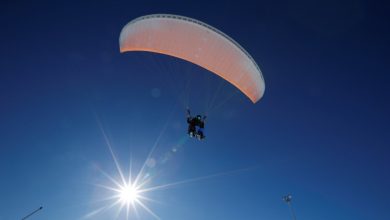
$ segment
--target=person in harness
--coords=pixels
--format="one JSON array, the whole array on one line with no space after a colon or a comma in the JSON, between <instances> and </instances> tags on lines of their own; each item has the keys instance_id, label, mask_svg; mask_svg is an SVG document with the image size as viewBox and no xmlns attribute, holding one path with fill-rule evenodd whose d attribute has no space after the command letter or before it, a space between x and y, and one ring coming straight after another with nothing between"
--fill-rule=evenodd
<instances>
[{"instance_id":1,"label":"person in harness","mask_svg":"<svg viewBox=\"0 0 390 220\"><path fill-rule=\"evenodd\" d=\"M203 140L205 138L204 131L205 121L207 117L207 116L203 115L205 116L197 115L196 117L192 117L189 108L187 108L187 118L188 128L187 132L190 137L195 137L199 140Z\"/></svg>"}]
</instances>

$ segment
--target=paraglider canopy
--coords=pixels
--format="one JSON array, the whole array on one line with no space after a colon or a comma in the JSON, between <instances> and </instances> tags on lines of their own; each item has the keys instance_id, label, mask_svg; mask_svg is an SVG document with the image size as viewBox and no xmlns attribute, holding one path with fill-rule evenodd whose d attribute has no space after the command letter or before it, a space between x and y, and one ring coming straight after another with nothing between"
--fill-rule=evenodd
<instances>
[{"instance_id":1,"label":"paraglider canopy","mask_svg":"<svg viewBox=\"0 0 390 220\"><path fill-rule=\"evenodd\" d=\"M231 38L217 29L200 21L190 18L182 16L165 14L154 14L137 18L128 23L122 30L120 36L120 52L133 51L146 51L164 54L180 58L200 66L220 76L235 86L241 91L255 104L264 94L265 85L261 70L247 51Z\"/></svg>"}]
</instances>

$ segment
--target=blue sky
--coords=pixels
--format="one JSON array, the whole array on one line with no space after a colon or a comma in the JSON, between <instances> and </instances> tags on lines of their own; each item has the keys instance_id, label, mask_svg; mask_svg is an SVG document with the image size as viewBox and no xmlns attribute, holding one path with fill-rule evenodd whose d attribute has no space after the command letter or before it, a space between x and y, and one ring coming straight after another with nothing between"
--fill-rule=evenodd
<instances>
[{"instance_id":1,"label":"blue sky","mask_svg":"<svg viewBox=\"0 0 390 220\"><path fill-rule=\"evenodd\" d=\"M138 172L158 138L158 143L151 157L157 162L146 170L153 178L148 187L187 181L166 189L149 192L147 196L159 202L146 202L149 208L162 219L254 219L281 220L290 218L288 207L280 198L287 193L293 193L293 205L298 219L387 219L389 207L387 200L390 195L390 165L388 161L390 134L389 69L388 65L390 28L386 22L389 4L369 1L320 1L281 1L237 2L213 1L141 1L137 3L128 1L94 1L34 2L10 1L1 3L0 12L1 33L0 70L0 219L18 219L41 205L45 208L30 219L81 219L112 202L99 200L112 196L112 192L96 185L113 185L102 171L117 179L119 175L100 125L109 139L113 152L125 173L131 163L133 172ZM119 54L118 38L121 28L129 21L139 16L153 13L167 13L183 15L203 21L223 31L242 45L260 65L266 82L266 91L263 99L255 105L226 82L195 66L172 58L142 53ZM186 138L185 103L178 97L186 81L191 77L191 95L188 103L195 113L204 111L204 105L221 85L221 92L217 96L218 103L235 93L227 102L210 112L206 127L207 141L201 142ZM110 219L126 217L126 212L115 206L88 219ZM151 214L139 207L140 219L155 219ZM130 219L137 219L131 212Z\"/></svg>"}]
</instances>

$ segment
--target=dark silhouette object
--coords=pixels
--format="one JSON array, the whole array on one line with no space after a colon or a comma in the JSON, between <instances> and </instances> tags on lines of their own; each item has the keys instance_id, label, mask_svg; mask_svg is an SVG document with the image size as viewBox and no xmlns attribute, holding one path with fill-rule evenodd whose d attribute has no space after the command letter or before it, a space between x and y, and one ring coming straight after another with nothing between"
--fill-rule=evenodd
<instances>
[{"instance_id":1,"label":"dark silhouette object","mask_svg":"<svg viewBox=\"0 0 390 220\"><path fill-rule=\"evenodd\" d=\"M190 137L195 137L199 140L203 140L205 138L204 131L205 121L207 117L208 116L204 116L198 115L196 117L192 117L189 108L187 108L187 118L188 128L187 132Z\"/></svg>"},{"instance_id":2,"label":"dark silhouette object","mask_svg":"<svg viewBox=\"0 0 390 220\"><path fill-rule=\"evenodd\" d=\"M284 195L282 199L288 204L291 214L293 220L296 220L295 212L294 211L291 204L292 200L292 198L291 194L289 194L285 196Z\"/></svg>"},{"instance_id":3,"label":"dark silhouette object","mask_svg":"<svg viewBox=\"0 0 390 220\"><path fill-rule=\"evenodd\" d=\"M40 207L29 214L21 219L22 220L24 220L30 217L36 213L37 212L43 209L43 208L41 205Z\"/></svg>"}]
</instances>

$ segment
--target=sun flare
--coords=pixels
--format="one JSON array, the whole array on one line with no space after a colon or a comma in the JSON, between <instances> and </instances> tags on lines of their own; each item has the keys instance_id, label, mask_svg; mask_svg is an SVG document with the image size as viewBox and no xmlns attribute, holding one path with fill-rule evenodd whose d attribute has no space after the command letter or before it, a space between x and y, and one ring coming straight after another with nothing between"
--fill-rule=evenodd
<instances>
[{"instance_id":1,"label":"sun flare","mask_svg":"<svg viewBox=\"0 0 390 220\"><path fill-rule=\"evenodd\" d=\"M100 122L98 121L99 125L116 168L116 172L106 172L98 166L94 166L101 174L107 178L108 182L104 183L94 184L98 187L108 191L110 193L96 202L105 204L88 213L83 217L86 219L95 218L96 216L105 212L115 207L117 207L116 213L113 219L123 219L127 220L132 219L142 219L143 214L148 214L157 220L161 219L151 208L152 203L162 203L149 195L155 191L168 189L175 186L193 182L225 175L240 171L240 170L231 171L193 178L180 181L161 184L155 184L154 181L156 176L154 174L156 162L151 156L157 145L163 131L158 137L155 144L152 148L144 162L134 173L133 171L132 161L130 157L129 163L128 174L123 170L113 150L110 142Z\"/></svg>"},{"instance_id":2,"label":"sun flare","mask_svg":"<svg viewBox=\"0 0 390 220\"><path fill-rule=\"evenodd\" d=\"M133 204L138 201L139 197L140 197L140 193L136 186L129 184L124 185L126 186L121 187L119 194L120 202L121 200L122 204Z\"/></svg>"}]
</instances>

